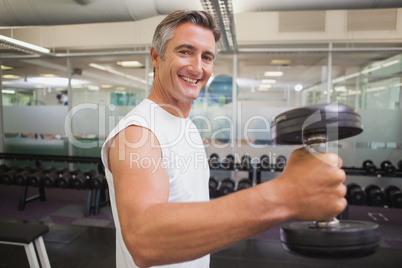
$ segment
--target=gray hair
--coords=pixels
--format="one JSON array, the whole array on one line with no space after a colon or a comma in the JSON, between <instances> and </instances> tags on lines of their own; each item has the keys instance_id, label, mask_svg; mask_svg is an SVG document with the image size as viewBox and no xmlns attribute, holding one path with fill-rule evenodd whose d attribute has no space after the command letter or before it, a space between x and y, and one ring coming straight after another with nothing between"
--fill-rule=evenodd
<instances>
[{"instance_id":1,"label":"gray hair","mask_svg":"<svg viewBox=\"0 0 402 268\"><path fill-rule=\"evenodd\" d=\"M162 59L166 48L167 43L173 36L175 28L182 24L187 22L203 27L203 28L211 30L214 36L215 42L218 42L221 36L221 30L216 24L213 18L209 13L202 11L178 10L171 13L166 17L162 21L157 27L153 36L152 45L155 49L160 55Z\"/></svg>"}]
</instances>

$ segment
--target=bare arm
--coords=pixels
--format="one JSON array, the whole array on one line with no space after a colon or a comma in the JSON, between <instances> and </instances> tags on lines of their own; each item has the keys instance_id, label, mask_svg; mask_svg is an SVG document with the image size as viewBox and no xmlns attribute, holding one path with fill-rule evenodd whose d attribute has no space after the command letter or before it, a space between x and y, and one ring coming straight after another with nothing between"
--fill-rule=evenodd
<instances>
[{"instance_id":1,"label":"bare arm","mask_svg":"<svg viewBox=\"0 0 402 268\"><path fill-rule=\"evenodd\" d=\"M161 166L152 173L152 169L130 164L130 156L138 154L156 162L161 158L161 150L158 146L151 148L151 139L157 142L155 136L148 130L140 127L130 126L123 131L115 138L115 146L109 149L109 164L114 177L116 200L124 241L137 265L144 267L185 261L197 258L213 252L268 229L273 226L290 219L320 220L328 219L341 212L347 203L343 198L346 190L343 184L345 175L341 169L331 167L302 150L298 150L293 153L285 170L279 178L239 192L209 202L187 203L168 203L169 191L169 180L166 172ZM139 149L129 145L141 140L145 142ZM337 156L328 154L326 157L336 160ZM318 180L313 174L323 175Z\"/></svg>"}]
</instances>

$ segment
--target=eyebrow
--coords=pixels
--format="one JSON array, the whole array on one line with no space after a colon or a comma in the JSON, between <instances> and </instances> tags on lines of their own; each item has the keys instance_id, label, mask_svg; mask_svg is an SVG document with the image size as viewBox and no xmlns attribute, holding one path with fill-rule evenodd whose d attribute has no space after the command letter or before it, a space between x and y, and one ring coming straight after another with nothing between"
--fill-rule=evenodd
<instances>
[{"instance_id":1,"label":"eyebrow","mask_svg":"<svg viewBox=\"0 0 402 268\"><path fill-rule=\"evenodd\" d=\"M182 44L174 48L175 51L177 51L183 48L186 48L192 50L196 50L196 47L192 46L194 45L188 44ZM215 58L215 54L211 51L207 50L206 51L202 53L210 55L213 59Z\"/></svg>"}]
</instances>

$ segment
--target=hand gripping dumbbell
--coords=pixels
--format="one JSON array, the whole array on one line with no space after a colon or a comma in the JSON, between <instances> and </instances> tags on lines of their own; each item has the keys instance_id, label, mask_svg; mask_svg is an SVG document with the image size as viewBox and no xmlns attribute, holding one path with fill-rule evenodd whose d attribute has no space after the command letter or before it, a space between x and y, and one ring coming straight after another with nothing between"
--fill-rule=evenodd
<instances>
[{"instance_id":1,"label":"hand gripping dumbbell","mask_svg":"<svg viewBox=\"0 0 402 268\"><path fill-rule=\"evenodd\" d=\"M281 226L280 233L281 240L283 248L292 253L304 255L312 257L343 257L347 256L352 257L368 255L374 252L379 246L379 225L371 222L344 220L339 220L335 218L331 221L327 222L316 222L312 221L300 222L289 222ZM276 144L282 144L303 145L310 151L327 151L326 143L332 141L343 139L357 135L362 132L360 115L356 113L355 109L346 105L336 104L320 104L294 109L281 114L275 117L271 125L271 135Z\"/></svg>"}]
</instances>

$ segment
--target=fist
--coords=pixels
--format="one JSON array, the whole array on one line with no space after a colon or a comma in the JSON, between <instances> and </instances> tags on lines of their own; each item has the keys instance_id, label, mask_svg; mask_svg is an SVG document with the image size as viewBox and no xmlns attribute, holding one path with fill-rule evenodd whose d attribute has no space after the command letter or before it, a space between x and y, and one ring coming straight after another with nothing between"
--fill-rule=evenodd
<instances>
[{"instance_id":1,"label":"fist","mask_svg":"<svg viewBox=\"0 0 402 268\"><path fill-rule=\"evenodd\" d=\"M286 206L289 210L292 219L302 220L323 221L328 221L332 219L343 211L348 203L345 201L346 188L344 184L345 178L345 172L341 169L342 165L342 161L338 155L330 153L312 153L303 148L294 151L291 155L289 160L285 168L277 182L283 198L287 202Z\"/></svg>"}]
</instances>

